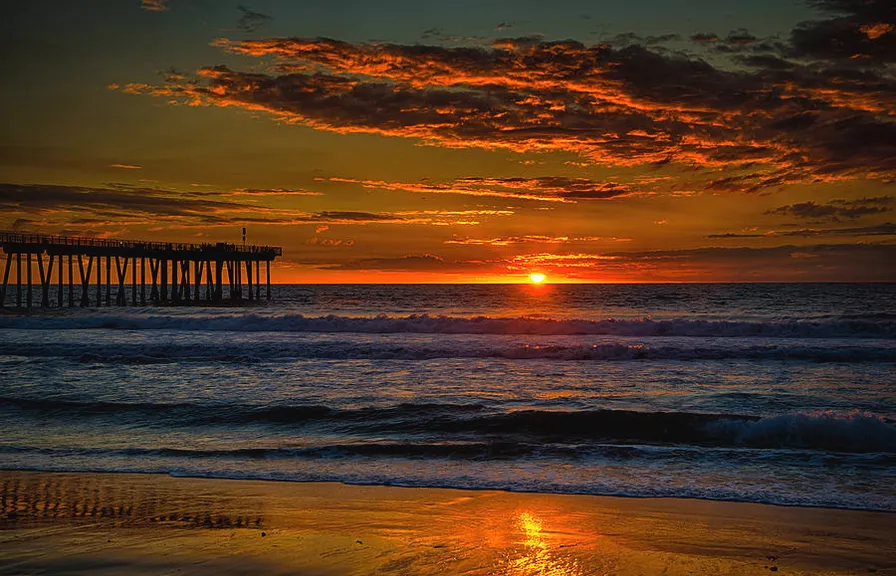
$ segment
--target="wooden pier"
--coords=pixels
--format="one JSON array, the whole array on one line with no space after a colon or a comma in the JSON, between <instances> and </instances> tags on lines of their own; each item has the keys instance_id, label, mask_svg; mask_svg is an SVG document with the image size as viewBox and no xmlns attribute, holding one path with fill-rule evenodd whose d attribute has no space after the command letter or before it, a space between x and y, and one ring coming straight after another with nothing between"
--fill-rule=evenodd
<instances>
[{"instance_id":1,"label":"wooden pier","mask_svg":"<svg viewBox=\"0 0 896 576\"><path fill-rule=\"evenodd\" d=\"M280 247L242 245L225 243L209 244L195 244L125 241L7 232L0 231L0 247L6 256L0 293L0 307L5 305L11 270L15 268L15 307L34 306L32 262L36 260L39 284L38 306L64 306L66 295L68 307L147 305L199 305L253 302L261 300L261 263L265 264L266 299L271 300L271 262L283 253ZM92 300L92 273L94 277L95 292ZM228 289L224 291L225 275Z\"/></svg>"}]
</instances>

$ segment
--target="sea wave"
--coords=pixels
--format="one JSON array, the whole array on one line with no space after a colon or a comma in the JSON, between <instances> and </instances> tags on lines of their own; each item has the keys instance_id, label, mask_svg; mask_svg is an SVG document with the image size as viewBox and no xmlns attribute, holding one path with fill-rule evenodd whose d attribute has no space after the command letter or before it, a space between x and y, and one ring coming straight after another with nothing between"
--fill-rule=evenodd
<instances>
[{"instance_id":1,"label":"sea wave","mask_svg":"<svg viewBox=\"0 0 896 576\"><path fill-rule=\"evenodd\" d=\"M778 458L792 463L794 459L811 459L815 454L811 451L788 449L768 455L743 447L671 446L581 443L573 444L542 442L536 444L504 441L438 442L396 442L368 441L302 446L235 448L231 449L156 447L55 447L0 444L0 454L39 455L70 459L102 457L167 458L193 460L244 460L248 461L275 460L350 460L358 458L387 458L418 460L498 461L507 460L569 460L593 463L597 460L608 462L648 461L655 464L663 460L687 461L710 460L747 465L759 458L764 460ZM840 453L827 455L827 465L870 468L896 465L896 453L867 452L863 453Z\"/></svg>"},{"instance_id":2,"label":"sea wave","mask_svg":"<svg viewBox=\"0 0 896 576\"><path fill-rule=\"evenodd\" d=\"M247 364L305 359L340 360L403 360L466 359L546 360L556 361L769 360L823 362L896 362L896 345L888 341L835 341L780 339L722 339L696 342L687 338L641 341L618 337L616 341L606 341L608 337L588 337L599 341L592 343L579 339L554 342L546 336L544 341L522 342L505 338L471 340L445 337L420 339L305 339L293 341L264 341L250 343L219 341L193 341L188 345L174 344L161 340L132 343L124 342L108 342L100 346L93 342L0 342L0 356L9 362L41 358L60 358L87 364L140 365L175 363L224 363Z\"/></svg>"},{"instance_id":3,"label":"sea wave","mask_svg":"<svg viewBox=\"0 0 896 576\"><path fill-rule=\"evenodd\" d=\"M392 486L476 490L502 490L517 492L594 495L643 498L681 498L760 503L788 506L805 506L877 511L896 511L896 500L892 493L854 490L844 491L816 485L797 491L792 484L769 478L762 486L732 481L710 485L692 482L669 482L669 475L664 476L665 482L633 484L625 479L581 480L552 476L552 481L546 482L541 474L492 477L419 471L415 473L396 474L394 470L360 470L354 469L322 470L317 467L292 467L288 470L278 470L237 467L204 466L202 461L182 461L179 466L167 461L152 462L145 459L97 459L78 462L47 456L40 460L0 461L0 470L24 470L60 472L166 474L175 477L190 477L244 480L265 480L287 482L335 482L358 485ZM647 467L643 472L648 477L652 476L653 469Z\"/></svg>"},{"instance_id":4,"label":"sea wave","mask_svg":"<svg viewBox=\"0 0 896 576\"><path fill-rule=\"evenodd\" d=\"M574 319L513 318L481 316L461 317L417 314L401 317L392 316L354 317L333 315L313 317L300 314L220 313L169 314L150 312L129 314L81 313L64 313L36 315L0 315L0 329L42 330L98 329L121 330L174 330L197 331L350 333L384 334L399 333L442 334L581 335L720 337L834 338L877 338L896 339L896 322L891 318L865 319L848 318L765 321L712 320L682 318L666 320L640 319L608 319L596 320Z\"/></svg>"},{"instance_id":5,"label":"sea wave","mask_svg":"<svg viewBox=\"0 0 896 576\"><path fill-rule=\"evenodd\" d=\"M604 409L569 411L539 410L496 411L479 404L409 404L351 409L312 405L182 404L89 402L65 399L33 399L0 397L0 408L29 412L39 417L90 418L125 418L130 424L147 426L268 425L277 427L312 428L319 433L353 433L365 437L399 435L404 439L423 438L458 441L508 442L522 444L557 443L571 444L594 443L632 443L768 449L797 449L852 453L896 453L896 422L866 413L848 413L784 414L766 417L743 415L678 412L646 412Z\"/></svg>"}]
</instances>

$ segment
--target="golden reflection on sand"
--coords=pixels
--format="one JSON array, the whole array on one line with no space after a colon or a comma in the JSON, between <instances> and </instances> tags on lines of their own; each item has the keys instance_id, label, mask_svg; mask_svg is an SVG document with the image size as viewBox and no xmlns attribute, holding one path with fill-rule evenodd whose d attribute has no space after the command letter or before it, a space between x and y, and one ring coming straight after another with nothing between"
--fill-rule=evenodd
<instances>
[{"instance_id":1,"label":"golden reflection on sand","mask_svg":"<svg viewBox=\"0 0 896 576\"><path fill-rule=\"evenodd\" d=\"M751 576L776 573L796 576L861 574L896 575L893 514L671 499L665 500L343 485L334 483L292 483L184 478L156 475L21 472L0 470L0 575L103 574L224 576L232 574L421 575L463 574L467 576L642 576L650 573L671 576Z\"/></svg>"},{"instance_id":2,"label":"golden reflection on sand","mask_svg":"<svg viewBox=\"0 0 896 576\"><path fill-rule=\"evenodd\" d=\"M514 555L510 558L507 565L498 573L510 576L526 576L530 575L549 576L577 576L582 574L582 569L574 559L561 557L558 552L550 546L544 533L542 521L530 512L524 512L519 515L514 527L521 531L523 539L515 542L518 549Z\"/></svg>"}]
</instances>

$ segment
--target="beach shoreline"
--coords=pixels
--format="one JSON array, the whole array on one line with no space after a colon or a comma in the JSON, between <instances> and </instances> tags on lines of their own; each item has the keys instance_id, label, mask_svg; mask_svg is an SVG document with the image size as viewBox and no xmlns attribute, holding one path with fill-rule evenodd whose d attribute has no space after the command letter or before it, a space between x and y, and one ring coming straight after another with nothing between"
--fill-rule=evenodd
<instances>
[{"instance_id":1,"label":"beach shoreline","mask_svg":"<svg viewBox=\"0 0 896 576\"><path fill-rule=\"evenodd\" d=\"M893 513L699 500L615 497L315 483L187 478L155 474L0 471L0 574L66 573L71 574L249 574L372 574L762 574L896 574L896 517Z\"/></svg>"}]
</instances>

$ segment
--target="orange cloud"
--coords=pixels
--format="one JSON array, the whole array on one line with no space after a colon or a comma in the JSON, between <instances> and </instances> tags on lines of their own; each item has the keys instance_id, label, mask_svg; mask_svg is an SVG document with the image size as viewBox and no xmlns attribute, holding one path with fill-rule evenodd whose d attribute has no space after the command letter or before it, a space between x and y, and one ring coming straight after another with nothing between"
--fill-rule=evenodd
<instances>
[{"instance_id":1,"label":"orange cloud","mask_svg":"<svg viewBox=\"0 0 896 576\"><path fill-rule=\"evenodd\" d=\"M500 39L489 46L432 46L345 42L329 39L278 38L238 41L219 39L213 44L226 52L266 59L267 72L248 72L217 65L201 68L193 76L171 75L163 85L129 84L122 91L154 95L187 105L233 107L270 114L279 120L343 134L368 133L419 140L428 145L461 148L505 149L520 153L563 152L579 154L583 163L619 166L676 164L716 172L712 188L750 191L793 184L861 177L889 180L896 176L896 81L887 63L893 61L890 24L878 17L888 13L880 0L861 3L817 0L820 9L853 15L805 23L794 29L788 42L766 42L740 30L723 39L707 33L692 38L717 52L721 61L713 63L656 48L650 41L587 45L571 40L548 42L535 38ZM512 187L459 181L449 185L399 185L403 190L512 197ZM576 199L537 190L526 195L542 201L571 201ZM857 54L862 58L843 67L841 60ZM383 189L397 184L375 183Z\"/></svg>"},{"instance_id":2,"label":"orange cloud","mask_svg":"<svg viewBox=\"0 0 896 576\"><path fill-rule=\"evenodd\" d=\"M607 200L648 193L614 182L598 182L584 178L552 177L524 178L493 178L471 177L458 178L448 183L439 184L426 182L411 183L333 177L316 179L320 181L348 184L356 184L365 188L423 194L449 194L506 198L547 202L573 203L577 201L598 200Z\"/></svg>"},{"instance_id":3,"label":"orange cloud","mask_svg":"<svg viewBox=\"0 0 896 576\"><path fill-rule=\"evenodd\" d=\"M880 22L876 22L876 23L864 25L860 27L860 31L866 35L870 40L875 40L886 34L893 32L896 28L895 24Z\"/></svg>"},{"instance_id":4,"label":"orange cloud","mask_svg":"<svg viewBox=\"0 0 896 576\"><path fill-rule=\"evenodd\" d=\"M627 242L633 240L629 238L585 236L583 237L577 237L534 235L526 235L522 236L510 236L482 239L470 238L445 240L445 244L463 245L472 246L486 246L499 247L526 244L554 244L585 243L605 241L616 242Z\"/></svg>"}]
</instances>

